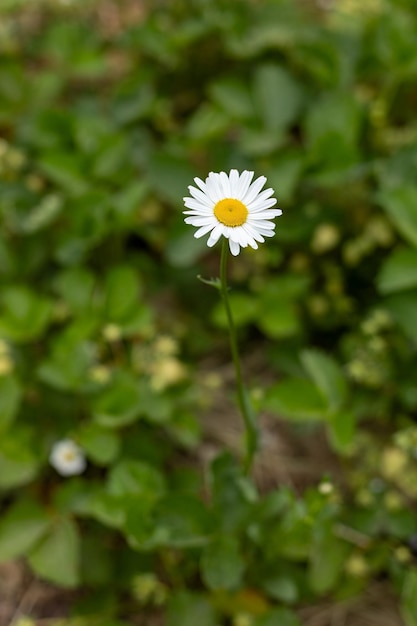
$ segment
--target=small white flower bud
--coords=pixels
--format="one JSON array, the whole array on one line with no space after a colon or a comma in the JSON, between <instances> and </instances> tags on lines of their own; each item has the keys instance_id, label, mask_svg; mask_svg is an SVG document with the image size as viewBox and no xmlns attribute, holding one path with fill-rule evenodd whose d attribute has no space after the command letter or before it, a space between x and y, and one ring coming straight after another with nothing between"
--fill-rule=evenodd
<instances>
[{"instance_id":1,"label":"small white flower bud","mask_svg":"<svg viewBox=\"0 0 417 626\"><path fill-rule=\"evenodd\" d=\"M56 471L63 476L68 476L77 475L83 473L86 468L87 463L83 451L75 442L70 439L66 439L56 442L53 446L49 457L49 461Z\"/></svg>"}]
</instances>

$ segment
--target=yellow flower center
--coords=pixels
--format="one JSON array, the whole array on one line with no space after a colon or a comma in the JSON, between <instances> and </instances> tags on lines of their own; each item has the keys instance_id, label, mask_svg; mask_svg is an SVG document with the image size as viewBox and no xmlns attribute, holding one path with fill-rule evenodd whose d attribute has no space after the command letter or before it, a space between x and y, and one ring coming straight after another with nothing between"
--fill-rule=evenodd
<instances>
[{"instance_id":1,"label":"yellow flower center","mask_svg":"<svg viewBox=\"0 0 417 626\"><path fill-rule=\"evenodd\" d=\"M73 461L77 458L77 454L72 450L66 450L63 455L63 459L64 461L69 463Z\"/></svg>"},{"instance_id":2,"label":"yellow flower center","mask_svg":"<svg viewBox=\"0 0 417 626\"><path fill-rule=\"evenodd\" d=\"M248 209L240 200L228 198L226 198L217 202L214 208L214 214L218 221L227 226L232 227L242 226L246 221L248 214Z\"/></svg>"}]
</instances>

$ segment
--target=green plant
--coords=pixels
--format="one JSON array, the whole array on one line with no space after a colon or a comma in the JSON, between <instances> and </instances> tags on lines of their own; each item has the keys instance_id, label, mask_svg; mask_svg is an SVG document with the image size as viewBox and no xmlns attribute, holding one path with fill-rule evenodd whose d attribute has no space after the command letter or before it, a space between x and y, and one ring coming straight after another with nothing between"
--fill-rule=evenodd
<instances>
[{"instance_id":1,"label":"green plant","mask_svg":"<svg viewBox=\"0 0 417 626\"><path fill-rule=\"evenodd\" d=\"M35 574L63 587L88 589L89 600L73 605L75 623L124 624L138 611L160 611L168 625L233 623L260 626L297 626L300 607L330 597L334 602L359 595L373 580L383 578L396 595L407 626L416 625L415 511L416 327L416 156L415 97L417 17L413 0L347 3L340 1L325 9L285 0L144 3L140 15L129 2L9 3L1 8L0 45L0 529L0 560L25 557ZM213 272L213 256L202 241L193 238L183 221L181 200L194 176L233 168L265 174L283 209L275 237L254 253L245 250L232 265L229 297L242 347L243 364L256 345L261 354L259 371L249 395L258 408L306 442L322 431L340 470L322 483L259 489L231 453L221 453L208 465L201 462L202 414L209 411L212 391L198 373L208 354L216 364L230 360L224 339L225 315L215 296L194 278ZM84 474L63 478L48 464L53 444L68 437L77 443L89 463Z\"/></svg>"}]
</instances>

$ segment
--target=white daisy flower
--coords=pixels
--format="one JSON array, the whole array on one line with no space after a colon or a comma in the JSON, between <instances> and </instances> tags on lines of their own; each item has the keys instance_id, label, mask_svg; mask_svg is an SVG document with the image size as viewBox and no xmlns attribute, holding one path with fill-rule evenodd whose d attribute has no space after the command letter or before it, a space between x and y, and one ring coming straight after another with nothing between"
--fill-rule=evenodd
<instances>
[{"instance_id":1,"label":"white daisy flower","mask_svg":"<svg viewBox=\"0 0 417 626\"><path fill-rule=\"evenodd\" d=\"M274 235L275 224L272 219L282 214L281 209L271 209L278 202L272 196L275 191L271 188L261 191L267 180L263 175L251 182L255 172L244 171L240 174L236 169L232 169L229 175L224 172L216 173L210 172L204 183L199 177L194 179L197 187L189 186L189 191L192 197L184 197L184 203L187 208L185 222L198 228L194 236L198 238L210 233L207 245L212 248L222 235L229 240L230 251L235 257L240 253L240 247L250 246L254 249L258 249L258 242L264 243L264 237L270 237Z\"/></svg>"},{"instance_id":2,"label":"white daisy flower","mask_svg":"<svg viewBox=\"0 0 417 626\"><path fill-rule=\"evenodd\" d=\"M70 439L65 439L57 442L53 445L49 458L49 461L56 471L63 476L70 476L80 474L85 471L87 463L83 451L75 442Z\"/></svg>"}]
</instances>

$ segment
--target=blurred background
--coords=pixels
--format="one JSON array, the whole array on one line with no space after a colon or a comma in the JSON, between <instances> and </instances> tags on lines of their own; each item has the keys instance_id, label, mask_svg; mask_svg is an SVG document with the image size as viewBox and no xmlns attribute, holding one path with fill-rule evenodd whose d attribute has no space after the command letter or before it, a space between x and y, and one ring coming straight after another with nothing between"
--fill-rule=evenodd
<instances>
[{"instance_id":1,"label":"blurred background","mask_svg":"<svg viewBox=\"0 0 417 626\"><path fill-rule=\"evenodd\" d=\"M0 0L0 625L21 626L417 626L417 367L417 4L409 0ZM231 293L248 389L259 414L263 442L251 479L241 471L242 428L235 401L225 317L216 291L196 279L218 275L219 250L193 237L194 229L183 222L183 200L194 177L233 168L253 170L273 187L284 215L277 220L276 235L257 250L245 249L229 266Z\"/></svg>"}]
</instances>

